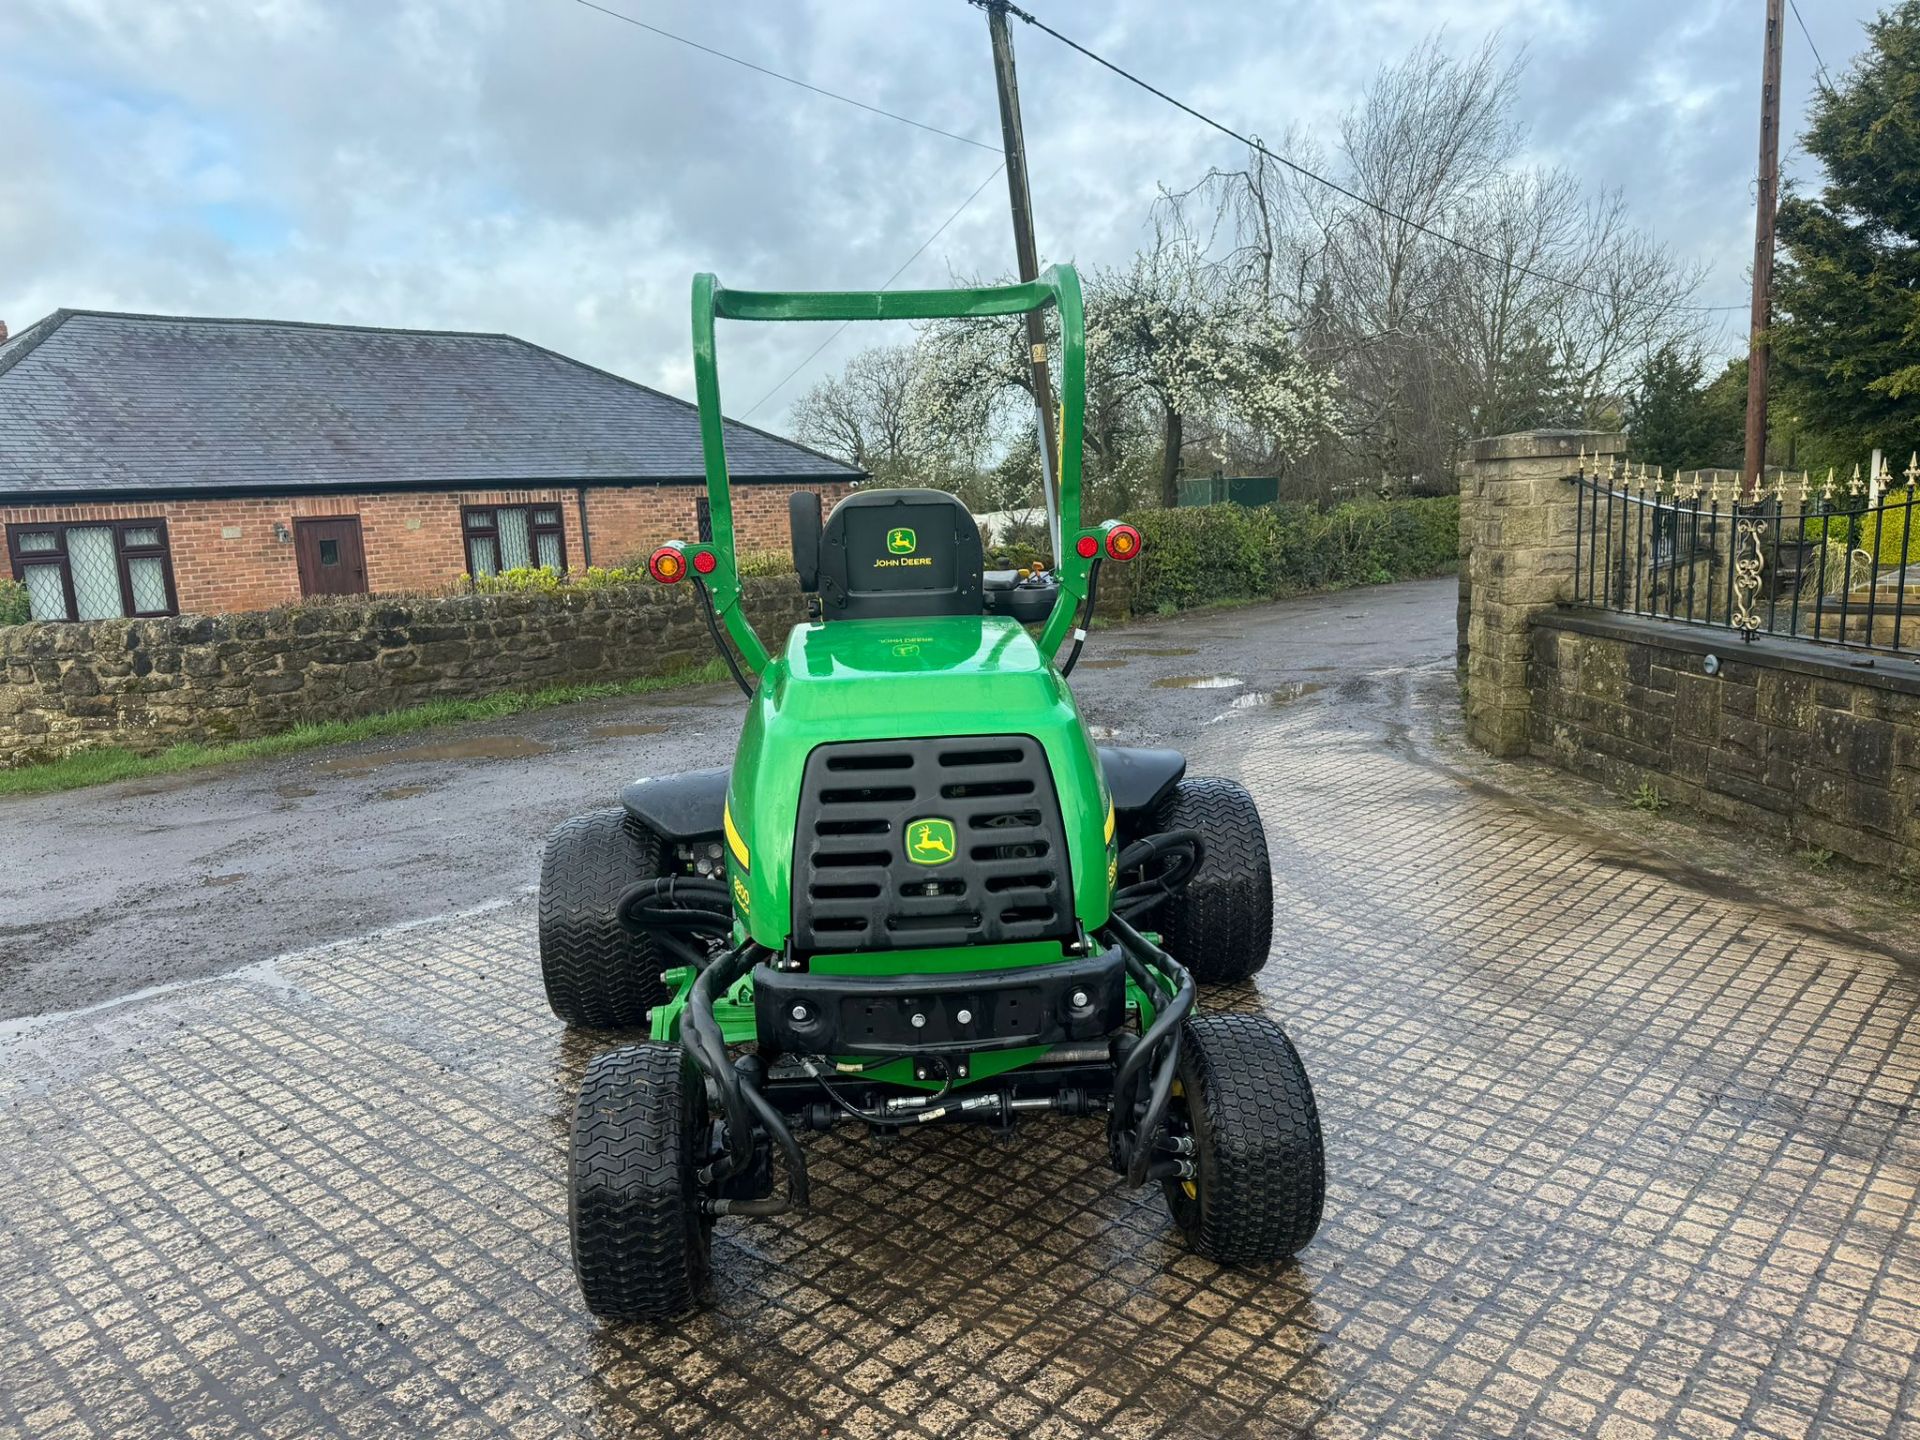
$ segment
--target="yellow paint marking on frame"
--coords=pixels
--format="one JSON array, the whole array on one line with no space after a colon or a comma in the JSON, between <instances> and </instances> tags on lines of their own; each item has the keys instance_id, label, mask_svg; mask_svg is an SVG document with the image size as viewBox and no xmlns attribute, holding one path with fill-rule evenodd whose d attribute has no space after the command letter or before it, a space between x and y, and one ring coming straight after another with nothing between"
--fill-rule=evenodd
<instances>
[{"instance_id":1,"label":"yellow paint marking on frame","mask_svg":"<svg viewBox=\"0 0 1920 1440\"><path fill-rule=\"evenodd\" d=\"M723 823L726 842L733 856L743 869L750 868L749 852L732 819L729 801L723 803Z\"/></svg>"}]
</instances>

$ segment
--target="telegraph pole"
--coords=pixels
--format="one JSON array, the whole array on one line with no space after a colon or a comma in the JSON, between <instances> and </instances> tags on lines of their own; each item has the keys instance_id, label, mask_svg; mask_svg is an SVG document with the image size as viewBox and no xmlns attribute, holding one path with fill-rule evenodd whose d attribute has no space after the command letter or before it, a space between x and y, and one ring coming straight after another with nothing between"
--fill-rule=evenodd
<instances>
[{"instance_id":1,"label":"telegraph pole","mask_svg":"<svg viewBox=\"0 0 1920 1440\"><path fill-rule=\"evenodd\" d=\"M1750 322L1750 352L1743 479L1748 493L1756 493L1762 482L1765 462L1770 353L1765 331L1770 327L1778 185L1778 141L1784 0L1767 0L1755 233Z\"/></svg>"},{"instance_id":2,"label":"telegraph pole","mask_svg":"<svg viewBox=\"0 0 1920 1440\"><path fill-rule=\"evenodd\" d=\"M1019 277L1024 282L1035 280L1039 272L1013 51L1007 21L1008 0L973 0L987 13L995 72ZM1034 396L1038 412L1038 431L1043 488L1055 565L1061 561L1061 542L1057 529L1056 466L1059 458L1043 313L1030 310L1025 317Z\"/></svg>"}]
</instances>

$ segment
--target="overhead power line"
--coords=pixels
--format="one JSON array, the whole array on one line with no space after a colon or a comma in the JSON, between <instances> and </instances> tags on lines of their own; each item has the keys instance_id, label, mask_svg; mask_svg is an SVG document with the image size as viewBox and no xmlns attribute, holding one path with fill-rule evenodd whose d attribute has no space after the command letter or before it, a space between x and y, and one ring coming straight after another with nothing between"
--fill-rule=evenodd
<instances>
[{"instance_id":1,"label":"overhead power line","mask_svg":"<svg viewBox=\"0 0 1920 1440\"><path fill-rule=\"evenodd\" d=\"M997 153L999 146L941 128L822 87L720 50L589 0L575 0L584 7L693 49L824 97L831 98L869 113L896 121L926 132Z\"/></svg>"},{"instance_id":2,"label":"overhead power line","mask_svg":"<svg viewBox=\"0 0 1920 1440\"><path fill-rule=\"evenodd\" d=\"M1006 11L1138 87L1276 163L1371 210L1463 252L1538 280L1602 299L1614 299L1604 290L1513 262L1382 205L1269 149L1262 142L1187 104L1037 19L1031 14L1008 3ZM1709 313L1744 310L1748 305L1705 305L1688 303L1669 307L1675 310Z\"/></svg>"},{"instance_id":3,"label":"overhead power line","mask_svg":"<svg viewBox=\"0 0 1920 1440\"><path fill-rule=\"evenodd\" d=\"M1831 94L1832 88L1826 67L1808 28L1797 6L1797 0L1789 0L1789 5L1814 57L1821 87Z\"/></svg>"},{"instance_id":4,"label":"overhead power line","mask_svg":"<svg viewBox=\"0 0 1920 1440\"><path fill-rule=\"evenodd\" d=\"M947 218L888 278L880 288L887 291L940 235L948 229L1005 167L1003 160ZM854 322L848 321L841 324L819 345L739 418L743 422L748 419L805 369Z\"/></svg>"}]
</instances>

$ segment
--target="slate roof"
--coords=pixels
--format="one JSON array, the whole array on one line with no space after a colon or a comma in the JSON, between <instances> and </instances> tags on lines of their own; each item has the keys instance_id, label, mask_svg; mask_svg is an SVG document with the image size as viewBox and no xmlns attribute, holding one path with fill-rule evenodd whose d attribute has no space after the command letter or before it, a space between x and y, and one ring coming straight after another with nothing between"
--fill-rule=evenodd
<instances>
[{"instance_id":1,"label":"slate roof","mask_svg":"<svg viewBox=\"0 0 1920 1440\"><path fill-rule=\"evenodd\" d=\"M0 497L55 499L585 482L669 483L698 481L703 474L695 406L511 336L254 320L177 317L62 309L0 344ZM734 480L853 480L863 473L829 456L730 420L725 433Z\"/></svg>"}]
</instances>

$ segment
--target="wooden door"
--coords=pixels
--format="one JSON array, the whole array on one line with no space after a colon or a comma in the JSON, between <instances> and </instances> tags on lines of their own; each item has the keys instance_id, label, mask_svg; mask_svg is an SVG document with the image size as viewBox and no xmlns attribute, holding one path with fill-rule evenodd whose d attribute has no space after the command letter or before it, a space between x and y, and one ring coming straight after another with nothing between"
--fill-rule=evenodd
<instances>
[{"instance_id":1,"label":"wooden door","mask_svg":"<svg viewBox=\"0 0 1920 1440\"><path fill-rule=\"evenodd\" d=\"M332 517L323 519L295 519L294 524L295 546L303 596L365 594L368 590L359 521L357 517Z\"/></svg>"}]
</instances>

